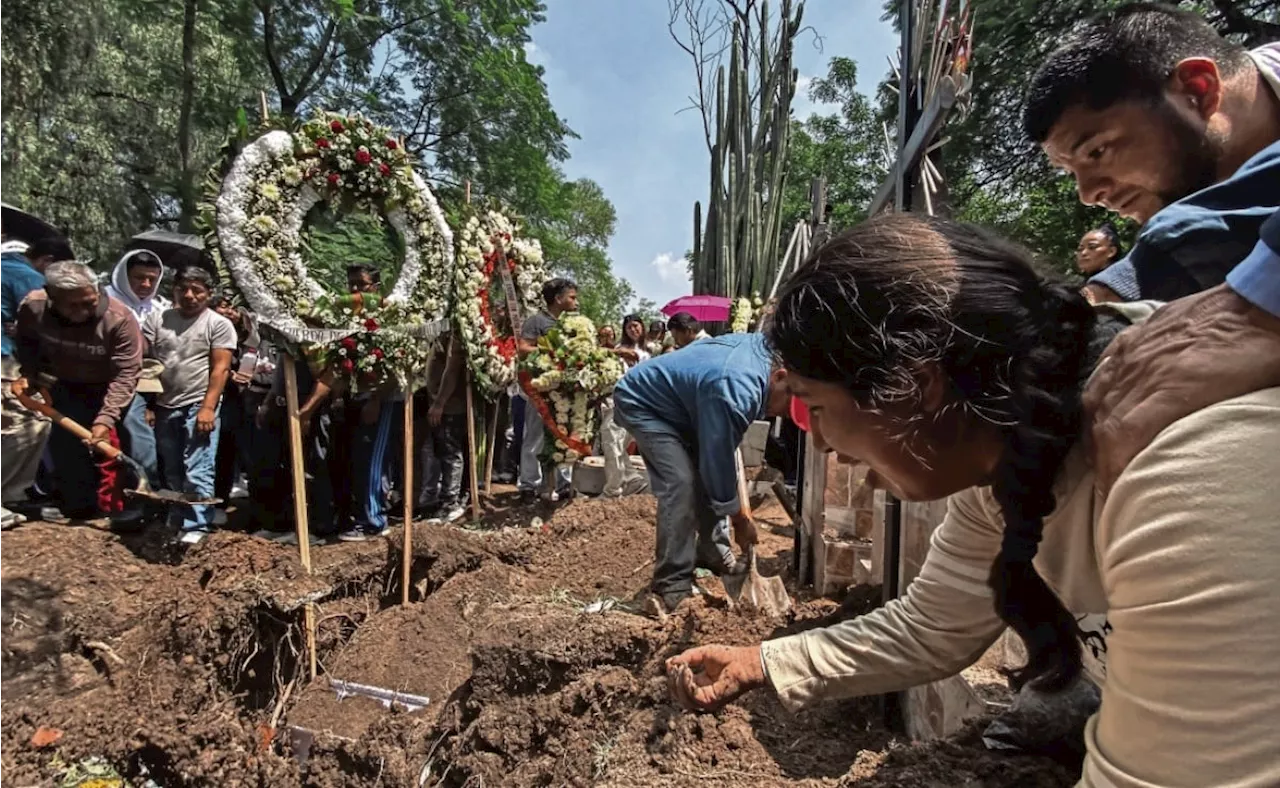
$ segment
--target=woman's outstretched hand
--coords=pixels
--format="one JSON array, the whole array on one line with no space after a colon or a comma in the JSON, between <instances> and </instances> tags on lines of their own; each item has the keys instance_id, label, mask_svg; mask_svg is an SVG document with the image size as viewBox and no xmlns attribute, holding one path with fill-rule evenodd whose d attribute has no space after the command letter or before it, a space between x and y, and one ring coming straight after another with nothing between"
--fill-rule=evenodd
<instances>
[{"instance_id":1,"label":"woman's outstretched hand","mask_svg":"<svg viewBox=\"0 0 1280 788\"><path fill-rule=\"evenodd\" d=\"M694 648L667 660L666 669L671 696L689 711L715 711L746 692L764 686L767 682L762 662L760 646L734 647L713 645Z\"/></svg>"}]
</instances>

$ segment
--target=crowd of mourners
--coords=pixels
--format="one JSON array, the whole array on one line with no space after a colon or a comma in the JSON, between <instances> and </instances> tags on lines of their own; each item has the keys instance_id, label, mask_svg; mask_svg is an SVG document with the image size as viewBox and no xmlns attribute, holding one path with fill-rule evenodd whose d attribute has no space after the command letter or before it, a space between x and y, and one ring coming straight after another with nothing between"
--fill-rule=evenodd
<instances>
[{"instance_id":1,"label":"crowd of mourners","mask_svg":"<svg viewBox=\"0 0 1280 788\"><path fill-rule=\"evenodd\" d=\"M228 520L223 502L242 498L261 534L289 542L294 532L290 458L287 448L284 371L275 344L263 338L253 314L222 293L206 267L189 266L170 272L156 252L141 248L125 252L106 279L76 259L68 239L52 235L29 244L7 239L3 255L5 421L4 503L27 516L53 522L106 519L117 529L137 529L163 515L179 530L179 539L192 544ZM383 532L394 512L403 512L403 390L347 391L332 373L296 364L306 472L309 528L315 539L361 540ZM461 344L448 334L438 341L422 387L415 392L413 515L431 522L453 522L463 518L467 502L465 360ZM570 469L544 467L542 420L526 420L525 396L513 385L500 410L509 413L496 481L517 484L525 501L572 496ZM627 315L618 338L613 325L601 325L598 339L629 367L705 336L697 320L682 312L667 322ZM603 494L610 497L645 490L645 477L628 461L629 437L613 423L608 399L598 446L607 461ZM543 308L523 321L518 344L520 355L528 353L562 313L577 309L577 287L565 278L545 283ZM137 481L126 467L105 460L92 450L99 441L119 448L141 466L150 487L182 492L190 503L159 508L125 494ZM92 431L89 445L18 403L18 394L49 398L54 409ZM346 269L349 293L378 293L382 272L357 262Z\"/></svg>"}]
</instances>

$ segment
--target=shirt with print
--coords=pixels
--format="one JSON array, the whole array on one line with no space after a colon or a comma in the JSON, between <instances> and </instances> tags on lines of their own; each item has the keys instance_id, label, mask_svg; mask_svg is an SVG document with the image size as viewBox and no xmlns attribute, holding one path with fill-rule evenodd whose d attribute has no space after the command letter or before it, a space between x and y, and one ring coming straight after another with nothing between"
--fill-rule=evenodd
<instances>
[{"instance_id":1,"label":"shirt with print","mask_svg":"<svg viewBox=\"0 0 1280 788\"><path fill-rule=\"evenodd\" d=\"M158 359L166 366L160 378L164 390L156 399L160 407L173 408L184 407L202 402L208 388L212 351L218 348L234 352L237 346L237 337L234 325L226 318L211 309L206 309L193 318L184 317L178 309L169 309L148 314L143 326L143 333L150 345L149 355Z\"/></svg>"},{"instance_id":2,"label":"shirt with print","mask_svg":"<svg viewBox=\"0 0 1280 788\"><path fill-rule=\"evenodd\" d=\"M1125 257L1088 280L1105 286L1125 300L1153 299L1166 301L1190 295L1223 283L1230 271L1250 254L1258 240L1261 225L1280 207L1280 139L1256 153L1228 178L1174 202L1157 212L1142 228L1132 250ZM1280 99L1280 41L1260 47L1248 53L1266 84Z\"/></svg>"}]
</instances>

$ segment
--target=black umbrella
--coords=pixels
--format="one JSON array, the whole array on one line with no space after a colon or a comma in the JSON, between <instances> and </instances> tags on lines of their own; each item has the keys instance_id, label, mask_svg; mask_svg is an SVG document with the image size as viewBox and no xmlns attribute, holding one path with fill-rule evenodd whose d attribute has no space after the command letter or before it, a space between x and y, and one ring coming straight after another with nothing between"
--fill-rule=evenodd
<instances>
[{"instance_id":1,"label":"black umbrella","mask_svg":"<svg viewBox=\"0 0 1280 788\"><path fill-rule=\"evenodd\" d=\"M150 230L133 236L125 251L144 249L151 251L158 255L166 267L174 270L193 265L210 270L211 266L205 256L203 239L198 235L176 233L162 230Z\"/></svg>"},{"instance_id":2,"label":"black umbrella","mask_svg":"<svg viewBox=\"0 0 1280 788\"><path fill-rule=\"evenodd\" d=\"M29 245L48 237L61 235L59 230L40 218L7 203L0 203L0 230L6 239L23 241Z\"/></svg>"}]
</instances>

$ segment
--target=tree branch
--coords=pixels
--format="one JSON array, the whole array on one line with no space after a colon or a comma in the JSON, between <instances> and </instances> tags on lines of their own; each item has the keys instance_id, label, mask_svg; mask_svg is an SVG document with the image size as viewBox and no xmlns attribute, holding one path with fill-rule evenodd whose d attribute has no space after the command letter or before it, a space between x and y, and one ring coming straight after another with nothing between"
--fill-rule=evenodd
<instances>
[{"instance_id":1,"label":"tree branch","mask_svg":"<svg viewBox=\"0 0 1280 788\"><path fill-rule=\"evenodd\" d=\"M257 5L263 21L263 38L265 58L275 87L283 102L288 96L288 87L282 70L275 52L275 32L274 17L271 6L271 0L258 0Z\"/></svg>"}]
</instances>

